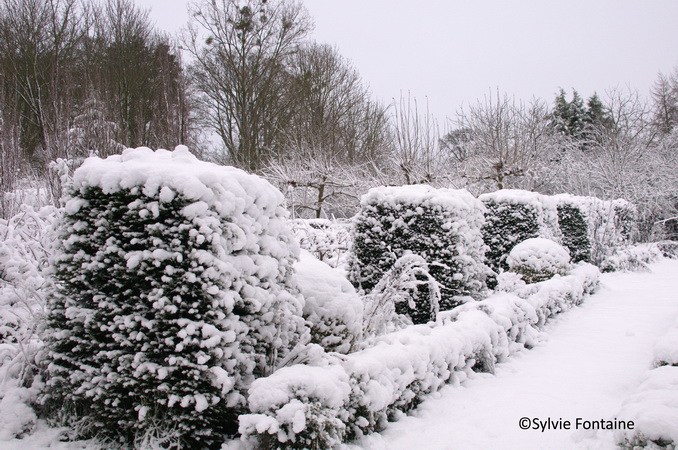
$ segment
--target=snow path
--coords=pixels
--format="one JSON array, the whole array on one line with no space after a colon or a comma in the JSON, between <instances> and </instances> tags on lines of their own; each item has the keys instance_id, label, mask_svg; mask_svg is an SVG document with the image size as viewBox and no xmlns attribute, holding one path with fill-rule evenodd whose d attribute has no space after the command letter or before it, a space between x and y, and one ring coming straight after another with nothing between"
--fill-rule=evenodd
<instances>
[{"instance_id":1,"label":"snow path","mask_svg":"<svg viewBox=\"0 0 678 450\"><path fill-rule=\"evenodd\" d=\"M496 367L496 374L478 374L460 386L447 386L432 398L424 402L413 414L391 424L382 433L368 436L355 443L360 448L375 450L391 449L569 449L576 448L615 449L612 431L575 430L575 422L578 417L588 420L614 419L623 401L638 385L652 365L654 343L678 318L678 260L664 260L651 265L652 273L626 273L602 274L602 288L578 307L555 318L544 330L546 339L534 349L520 352ZM521 430L518 424L521 417L571 421L571 430Z\"/></svg>"}]
</instances>

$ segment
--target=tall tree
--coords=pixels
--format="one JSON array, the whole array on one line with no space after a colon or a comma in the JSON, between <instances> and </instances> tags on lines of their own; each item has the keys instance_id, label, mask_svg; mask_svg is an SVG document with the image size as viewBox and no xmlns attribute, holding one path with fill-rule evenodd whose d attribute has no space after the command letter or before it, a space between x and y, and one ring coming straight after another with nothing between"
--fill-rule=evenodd
<instances>
[{"instance_id":1,"label":"tall tree","mask_svg":"<svg viewBox=\"0 0 678 450\"><path fill-rule=\"evenodd\" d=\"M286 0L202 0L192 6L193 23L184 41L184 46L193 58L192 74L201 97L207 123L221 138L227 153L226 157L235 164L252 172L260 169L272 151L272 146L281 131L280 122L284 122L288 107L284 101L285 66L311 28L307 13L300 3Z\"/></svg>"}]
</instances>

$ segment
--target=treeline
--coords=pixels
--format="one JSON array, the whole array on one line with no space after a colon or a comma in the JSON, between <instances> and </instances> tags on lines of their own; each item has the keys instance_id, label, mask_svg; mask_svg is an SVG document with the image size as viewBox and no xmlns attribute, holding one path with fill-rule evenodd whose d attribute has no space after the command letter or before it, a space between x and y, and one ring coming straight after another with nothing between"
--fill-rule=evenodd
<instances>
[{"instance_id":1,"label":"treeline","mask_svg":"<svg viewBox=\"0 0 678 450\"><path fill-rule=\"evenodd\" d=\"M60 157L76 162L92 152L104 157L128 147L172 148L180 143L216 162L234 165L269 178L287 195L289 208L299 217L346 216L355 213L360 195L374 185L427 184L467 189L475 193L504 188L530 189L547 194L562 192L606 198L624 197L638 204L645 238L676 216L677 185L678 72L659 76L648 100L636 92L617 89L584 100L574 89L571 94L561 90L552 101L536 100L526 105L503 93L493 93L457 114L455 122L440 125L417 100L405 95L388 106L374 100L356 70L335 48L310 40L312 21L302 4L293 0L202 0L191 4L189 29L173 37L154 30L147 13L126 0L9 0L0 5L0 48L1 192L11 192L31 173L49 180L48 163ZM9 208L3 196L3 217Z\"/></svg>"}]
</instances>

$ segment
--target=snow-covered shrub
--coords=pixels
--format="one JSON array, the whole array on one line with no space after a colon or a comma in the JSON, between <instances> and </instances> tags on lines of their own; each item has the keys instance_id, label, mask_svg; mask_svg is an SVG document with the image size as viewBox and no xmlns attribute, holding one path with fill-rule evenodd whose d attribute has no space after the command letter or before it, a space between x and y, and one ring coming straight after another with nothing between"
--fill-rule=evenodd
<instances>
[{"instance_id":1,"label":"snow-covered shrub","mask_svg":"<svg viewBox=\"0 0 678 450\"><path fill-rule=\"evenodd\" d=\"M509 253L515 245L527 239L539 237L561 242L561 235L558 225L557 205L555 199L533 192L518 190L501 190L491 193L482 194L478 198L486 205L487 211L485 216L486 222L482 230L484 241L490 249L486 253L487 260L490 267L496 271L509 269L506 260Z\"/></svg>"},{"instance_id":2,"label":"snow-covered shrub","mask_svg":"<svg viewBox=\"0 0 678 450\"><path fill-rule=\"evenodd\" d=\"M360 342L362 332L363 310L363 302L350 282L338 271L332 268L307 251L302 250L299 261L294 264L298 286L301 293L304 298L303 316L311 325L311 342L318 344L328 351L347 353Z\"/></svg>"},{"instance_id":3,"label":"snow-covered shrub","mask_svg":"<svg viewBox=\"0 0 678 450\"><path fill-rule=\"evenodd\" d=\"M638 214L636 206L628 201L623 199L618 199L611 201L614 217L615 228L618 235L622 242L629 244L635 241L638 234Z\"/></svg>"},{"instance_id":4,"label":"snow-covered shrub","mask_svg":"<svg viewBox=\"0 0 678 450\"><path fill-rule=\"evenodd\" d=\"M576 201L576 197L566 194L555 196L557 203L558 223L562 236L563 246L569 250L572 262L576 263L581 261L590 262L591 258L591 243L589 235L589 229L585 210L580 203Z\"/></svg>"},{"instance_id":5,"label":"snow-covered shrub","mask_svg":"<svg viewBox=\"0 0 678 450\"><path fill-rule=\"evenodd\" d=\"M292 231L299 242L302 249L306 250L322 261L334 268L341 268L345 267L348 255L351 245L350 222L346 220L310 219L297 219L289 221Z\"/></svg>"},{"instance_id":6,"label":"snow-covered shrub","mask_svg":"<svg viewBox=\"0 0 678 450\"><path fill-rule=\"evenodd\" d=\"M530 293L525 299L510 293L499 293L481 301L467 303L452 310L439 313L437 324L416 325L375 338L374 346L339 358L327 358L315 366L294 366L282 369L268 377L259 379L251 386L249 398L251 413L240 417L240 430L245 441L253 440L257 448L325 448L384 428L388 421L396 419L419 404L426 395L437 391L446 384L463 382L473 371L492 371L495 364L504 360L519 349L535 345L539 329L551 315L580 303L597 285L600 270L589 264L581 263L574 267L569 275L530 285Z\"/></svg>"},{"instance_id":7,"label":"snow-covered shrub","mask_svg":"<svg viewBox=\"0 0 678 450\"><path fill-rule=\"evenodd\" d=\"M48 387L45 403L54 415L66 415L82 435L90 434L129 444L138 440L159 423L177 432L183 447L199 448L219 446L223 433L233 430L237 414L246 407L245 393L255 377L269 375L305 332L301 300L294 285L292 265L299 250L286 223L281 194L266 181L233 168L199 161L182 146L173 151L137 148L104 159L89 157L75 174L61 222L54 263L54 289L48 299Z\"/></svg>"},{"instance_id":8,"label":"snow-covered shrub","mask_svg":"<svg viewBox=\"0 0 678 450\"><path fill-rule=\"evenodd\" d=\"M570 260L570 256L568 250L549 239L537 238L532 238L521 242L514 246L507 257L506 261L510 271L521 275L524 281L529 284L546 280L558 275L565 275L568 271Z\"/></svg>"},{"instance_id":9,"label":"snow-covered shrub","mask_svg":"<svg viewBox=\"0 0 678 450\"><path fill-rule=\"evenodd\" d=\"M420 256L407 253L396 261L391 269L387 271L370 293L364 296L365 308L363 327L363 335L367 338L380 335L400 329L407 325L425 323L435 320L439 311L440 291L438 282L431 276L427 262Z\"/></svg>"},{"instance_id":10,"label":"snow-covered shrub","mask_svg":"<svg viewBox=\"0 0 678 450\"><path fill-rule=\"evenodd\" d=\"M629 246L617 248L598 264L603 272L629 271L646 272L651 271L648 265L663 256L661 252L655 244L637 244Z\"/></svg>"},{"instance_id":11,"label":"snow-covered shrub","mask_svg":"<svg viewBox=\"0 0 678 450\"><path fill-rule=\"evenodd\" d=\"M42 385L36 360L43 344L38 334L44 312L44 291L46 282L43 270L47 267L53 239L52 223L57 215L57 210L50 206L37 209L29 205L22 205L18 214L6 220L0 219L0 440L15 438L31 431L36 423L36 415L33 409Z\"/></svg>"},{"instance_id":12,"label":"snow-covered shrub","mask_svg":"<svg viewBox=\"0 0 678 450\"><path fill-rule=\"evenodd\" d=\"M377 285L382 277L394 264L396 260L407 253L419 255L428 263L430 275L440 284L441 295L440 310L450 309L458 304L460 296L482 297L485 287L485 280L489 271L484 262L485 247L480 230L483 223L484 206L465 190L437 189L424 185L373 188L361 199L361 210L354 220L352 253L349 262L349 278L354 285L368 293Z\"/></svg>"},{"instance_id":13,"label":"snow-covered shrub","mask_svg":"<svg viewBox=\"0 0 678 450\"><path fill-rule=\"evenodd\" d=\"M678 241L664 240L665 241L660 241L655 244L664 257L674 259L678 259Z\"/></svg>"}]
</instances>

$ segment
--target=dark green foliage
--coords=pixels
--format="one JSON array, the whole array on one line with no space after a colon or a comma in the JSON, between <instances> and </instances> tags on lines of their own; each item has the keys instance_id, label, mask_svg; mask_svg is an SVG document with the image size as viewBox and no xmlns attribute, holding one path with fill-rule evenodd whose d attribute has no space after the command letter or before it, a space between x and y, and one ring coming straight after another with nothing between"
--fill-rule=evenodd
<instances>
[{"instance_id":1,"label":"dark green foliage","mask_svg":"<svg viewBox=\"0 0 678 450\"><path fill-rule=\"evenodd\" d=\"M577 263L581 261L590 262L591 258L591 243L589 237L587 220L580 208L574 205L566 203L559 203L557 208L558 216L558 224L563 237L563 246L569 250L572 262Z\"/></svg>"},{"instance_id":2,"label":"dark green foliage","mask_svg":"<svg viewBox=\"0 0 678 450\"><path fill-rule=\"evenodd\" d=\"M484 242L490 248L486 253L487 263L494 271L507 270L506 258L515 245L527 239L539 236L539 225L536 211L527 204L520 203L498 202L491 200L484 202L487 209L486 222L482 229Z\"/></svg>"},{"instance_id":3,"label":"dark green foliage","mask_svg":"<svg viewBox=\"0 0 678 450\"><path fill-rule=\"evenodd\" d=\"M200 324L218 327L225 312L220 309L217 295L224 282L211 276L209 264L198 258L200 252L209 250L209 242L196 240L191 234L193 228L180 211L189 203L179 195L170 202L159 202L157 198L144 198L127 190L105 195L100 188L89 188L79 196L85 203L76 211L63 217L61 257L55 262L55 291L48 300L49 362L48 404L69 405L75 413L74 419L86 426L79 431L86 436L96 436L129 445L147 431L150 423L158 423L177 434L182 448L219 448L224 433L235 431L238 410L228 407L220 389L214 385L210 366L218 365L224 356L222 348L205 346ZM196 395L200 395L206 402L199 407Z\"/></svg>"},{"instance_id":4,"label":"dark green foliage","mask_svg":"<svg viewBox=\"0 0 678 450\"><path fill-rule=\"evenodd\" d=\"M444 226L450 219L450 215L439 205L417 205L397 203L376 203L364 205L354 224L353 258L350 263L349 278L357 288L370 292L384 275L394 264L397 259L409 252L422 257L429 264L429 273L440 285L440 311L448 310L460 304L455 296L475 296L485 284L477 280L469 281L467 276L455 276L468 270L462 266L456 244L460 239L451 226ZM418 289L415 299L425 309L420 313L428 316L430 309L429 293L426 285L422 284ZM420 321L426 319L419 314L415 314ZM404 304L398 308L407 308Z\"/></svg>"}]
</instances>

